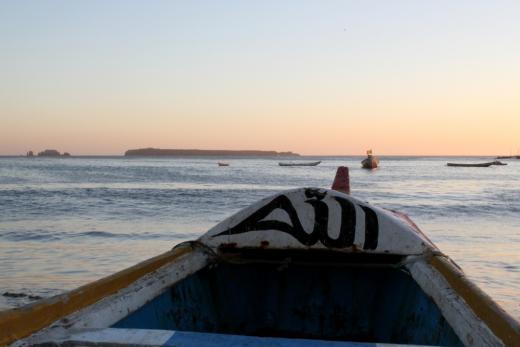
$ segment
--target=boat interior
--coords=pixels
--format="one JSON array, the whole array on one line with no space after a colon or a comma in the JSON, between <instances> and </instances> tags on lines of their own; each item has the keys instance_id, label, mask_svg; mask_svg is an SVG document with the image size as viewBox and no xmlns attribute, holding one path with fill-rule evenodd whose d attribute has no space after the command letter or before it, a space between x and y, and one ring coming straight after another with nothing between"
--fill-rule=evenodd
<instances>
[{"instance_id":1,"label":"boat interior","mask_svg":"<svg viewBox=\"0 0 520 347\"><path fill-rule=\"evenodd\" d=\"M171 286L164 292L111 327L119 329L152 329L208 334L219 334L261 337L301 339L318 342L342 341L407 345L464 346L430 297L426 295L400 263L404 257L398 255L336 254L330 252L306 251L245 250L228 251L226 256Z\"/></svg>"}]
</instances>

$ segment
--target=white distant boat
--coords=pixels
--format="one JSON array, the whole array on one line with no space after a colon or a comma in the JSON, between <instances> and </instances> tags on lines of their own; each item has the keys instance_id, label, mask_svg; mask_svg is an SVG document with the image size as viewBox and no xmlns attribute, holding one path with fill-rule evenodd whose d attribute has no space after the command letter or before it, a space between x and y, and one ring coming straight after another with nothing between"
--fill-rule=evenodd
<instances>
[{"instance_id":1,"label":"white distant boat","mask_svg":"<svg viewBox=\"0 0 520 347\"><path fill-rule=\"evenodd\" d=\"M279 166L316 166L320 164L322 162L320 161L315 161L313 162L279 162Z\"/></svg>"},{"instance_id":2,"label":"white distant boat","mask_svg":"<svg viewBox=\"0 0 520 347\"><path fill-rule=\"evenodd\" d=\"M447 166L454 167L488 167L493 165L504 166L508 164L506 163L504 163L497 160L496 160L492 162L480 163L447 163Z\"/></svg>"}]
</instances>

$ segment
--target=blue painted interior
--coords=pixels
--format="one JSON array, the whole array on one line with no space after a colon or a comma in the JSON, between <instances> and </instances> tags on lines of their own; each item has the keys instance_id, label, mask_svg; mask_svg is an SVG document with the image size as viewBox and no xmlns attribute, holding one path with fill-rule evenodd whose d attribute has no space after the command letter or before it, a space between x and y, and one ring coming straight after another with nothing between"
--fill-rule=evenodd
<instances>
[{"instance_id":1,"label":"blue painted interior","mask_svg":"<svg viewBox=\"0 0 520 347\"><path fill-rule=\"evenodd\" d=\"M382 347L381 345L374 343L339 341L314 340L306 339L261 337L257 337L240 335L232 335L209 333L180 332L176 331L168 341L161 346L166 347L212 347L216 346L237 347L330 347ZM391 344L385 344L384 347L398 347L403 345ZM422 346L412 345L418 347Z\"/></svg>"},{"instance_id":2,"label":"blue painted interior","mask_svg":"<svg viewBox=\"0 0 520 347\"><path fill-rule=\"evenodd\" d=\"M404 270L392 268L314 266L310 265L248 264L236 264L222 263L204 269L178 283L169 290L114 325L114 327L178 330L260 336L292 337L316 339L370 342L456 346L463 346L436 306Z\"/></svg>"}]
</instances>

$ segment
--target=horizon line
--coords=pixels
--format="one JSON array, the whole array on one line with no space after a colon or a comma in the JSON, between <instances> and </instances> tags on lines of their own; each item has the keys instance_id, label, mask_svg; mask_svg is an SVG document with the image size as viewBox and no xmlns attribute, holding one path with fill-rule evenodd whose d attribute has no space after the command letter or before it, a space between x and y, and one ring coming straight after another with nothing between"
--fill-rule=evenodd
<instances>
[{"instance_id":1,"label":"horizon line","mask_svg":"<svg viewBox=\"0 0 520 347\"><path fill-rule=\"evenodd\" d=\"M157 158L180 157L235 157L239 158L244 157L279 157L277 156L247 155L156 155L158 156L150 155L145 155L127 156L123 154L80 154L78 155L70 154L70 156L48 157L35 155L28 158L57 158L61 159L87 157L110 157L133 158ZM519 154L506 155L486 154L378 154L375 156L386 157L404 157L402 156L411 157L487 157L510 156L512 157L519 156ZM367 154L301 154L293 152L295 156L287 155L278 156L280 157L338 157L363 157ZM26 158L26 154L0 154L0 158L17 158L21 157Z\"/></svg>"}]
</instances>

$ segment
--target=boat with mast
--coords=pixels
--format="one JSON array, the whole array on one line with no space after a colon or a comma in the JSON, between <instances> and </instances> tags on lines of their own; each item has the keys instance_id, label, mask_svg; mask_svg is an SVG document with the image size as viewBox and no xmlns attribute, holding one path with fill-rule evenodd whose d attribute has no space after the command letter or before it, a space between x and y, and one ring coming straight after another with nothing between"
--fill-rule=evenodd
<instances>
[{"instance_id":1,"label":"boat with mast","mask_svg":"<svg viewBox=\"0 0 520 347\"><path fill-rule=\"evenodd\" d=\"M369 149L368 151L367 149L367 158L363 159L361 163L363 168L368 169L374 169L378 167L379 163L379 159L373 155L372 150L373 149Z\"/></svg>"}]
</instances>

